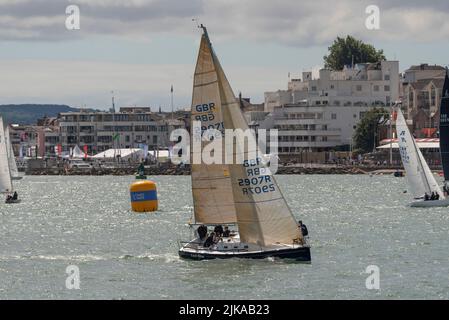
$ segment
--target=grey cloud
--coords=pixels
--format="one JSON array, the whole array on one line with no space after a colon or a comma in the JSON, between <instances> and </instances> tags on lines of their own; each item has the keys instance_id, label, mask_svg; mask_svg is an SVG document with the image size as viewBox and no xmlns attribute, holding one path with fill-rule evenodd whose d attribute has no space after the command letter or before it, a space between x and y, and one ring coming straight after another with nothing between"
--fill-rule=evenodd
<instances>
[{"instance_id":1,"label":"grey cloud","mask_svg":"<svg viewBox=\"0 0 449 320\"><path fill-rule=\"evenodd\" d=\"M61 41L91 36L97 34L110 34L131 37L141 37L150 38L155 33L163 32L181 34L194 34L191 19L197 16L214 31L214 38L218 41L239 39L253 41L264 41L294 46L303 46L327 44L338 35L352 34L366 40L399 40L426 41L441 37L449 37L449 28L445 23L449 18L449 0L435 0L430 3L420 0L342 0L331 3L327 0L298 1L294 0L248 0L244 1L230 0L125 0L121 1L109 0L75 0L71 1L51 0L23 0L19 1L0 1L0 40L40 40ZM64 27L65 7L70 4L80 4L82 30L76 34L68 34ZM368 31L364 26L366 5L377 4L381 11L381 31ZM417 13L426 11L425 18L432 21L414 21Z\"/></svg>"}]
</instances>

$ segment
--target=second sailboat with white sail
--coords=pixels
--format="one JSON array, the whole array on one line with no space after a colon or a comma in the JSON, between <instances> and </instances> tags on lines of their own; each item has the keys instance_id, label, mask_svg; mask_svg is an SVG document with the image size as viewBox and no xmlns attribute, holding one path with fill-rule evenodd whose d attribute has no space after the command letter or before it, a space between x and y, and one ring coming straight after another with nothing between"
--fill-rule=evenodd
<instances>
[{"instance_id":1,"label":"second sailboat with white sail","mask_svg":"<svg viewBox=\"0 0 449 320\"><path fill-rule=\"evenodd\" d=\"M396 127L399 149L403 165L405 170L409 188L413 196L413 200L410 205L413 207L430 207L449 206L449 200L441 190L427 163L410 132L400 107L400 105L396 105L395 110L397 114Z\"/></svg>"}]
</instances>

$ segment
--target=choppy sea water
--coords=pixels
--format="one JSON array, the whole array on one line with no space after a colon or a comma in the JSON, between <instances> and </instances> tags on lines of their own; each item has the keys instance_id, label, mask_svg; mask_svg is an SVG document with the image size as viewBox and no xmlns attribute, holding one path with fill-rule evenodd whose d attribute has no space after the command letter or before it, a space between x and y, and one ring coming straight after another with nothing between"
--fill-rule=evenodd
<instances>
[{"instance_id":1,"label":"choppy sea water","mask_svg":"<svg viewBox=\"0 0 449 320\"><path fill-rule=\"evenodd\" d=\"M138 214L131 212L128 188L134 177L80 177L28 176L15 184L23 200L21 204L9 205L0 202L0 299L279 299L449 299L449 208L411 208L406 206L411 196L403 192L406 188L406 179L391 176L337 175L291 175L277 177L281 188L296 216L307 224L311 238L313 264L307 265L269 259L261 260L238 260L186 261L177 257L178 240L188 240L190 236L188 224L192 211L190 176L159 176L152 179L157 183L161 209L158 213ZM377 265L380 271L380 290L367 290L365 283L369 274L365 272L368 265ZM76 265L80 271L80 290L66 289L66 267Z\"/></svg>"}]
</instances>

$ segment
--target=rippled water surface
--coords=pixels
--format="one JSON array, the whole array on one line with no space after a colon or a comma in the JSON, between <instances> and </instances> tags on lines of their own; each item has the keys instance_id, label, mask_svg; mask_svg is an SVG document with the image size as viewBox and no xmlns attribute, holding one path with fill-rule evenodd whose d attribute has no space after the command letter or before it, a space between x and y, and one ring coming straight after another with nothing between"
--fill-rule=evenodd
<instances>
[{"instance_id":1,"label":"rippled water surface","mask_svg":"<svg viewBox=\"0 0 449 320\"><path fill-rule=\"evenodd\" d=\"M307 265L274 260L245 260L187 261L177 258L178 240L189 240L190 232L187 224L191 216L192 208L189 176L160 176L153 179L157 183L160 201L160 212L153 214L131 213L128 189L134 177L66 177L28 176L15 184L23 200L20 204L10 205L0 204L0 299L7 299L204 299L388 299L449 298L449 208L411 208L406 206L411 196L405 192L406 179L389 176L311 175L278 176L278 181L295 215L307 224L311 236L312 252L312 265ZM66 290L66 268L71 264L80 268L81 290ZM368 265L377 265L380 270L380 290L367 290L365 284L368 274L364 272Z\"/></svg>"}]
</instances>

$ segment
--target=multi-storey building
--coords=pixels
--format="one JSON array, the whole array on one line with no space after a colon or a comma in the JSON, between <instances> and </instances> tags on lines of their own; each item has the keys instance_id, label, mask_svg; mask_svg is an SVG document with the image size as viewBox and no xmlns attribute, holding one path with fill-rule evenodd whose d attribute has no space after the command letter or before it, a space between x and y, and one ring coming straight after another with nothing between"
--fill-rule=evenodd
<instances>
[{"instance_id":1,"label":"multi-storey building","mask_svg":"<svg viewBox=\"0 0 449 320\"><path fill-rule=\"evenodd\" d=\"M57 152L57 146L60 145L62 153L67 153L77 145L83 150L87 145L88 154L95 154L111 148L137 148L142 145L147 145L149 150L165 149L173 144L170 140L170 134L174 129L185 128L186 124L184 120L186 115L177 113L172 114L163 112L155 113L146 108L137 108L121 108L119 112L73 112L61 113L57 119L51 119L45 118L41 120L34 126L27 126L11 125L11 131L12 141L16 155L19 155L21 147L24 156L54 156Z\"/></svg>"},{"instance_id":2,"label":"multi-storey building","mask_svg":"<svg viewBox=\"0 0 449 320\"><path fill-rule=\"evenodd\" d=\"M411 119L415 117L419 111L423 110L427 114L427 118L430 119L439 110L439 104L441 100L442 90L444 82L445 68L441 66L430 66L427 64L422 64L418 66L413 66L404 72L402 82L403 100L403 111L406 118Z\"/></svg>"},{"instance_id":3,"label":"multi-storey building","mask_svg":"<svg viewBox=\"0 0 449 320\"><path fill-rule=\"evenodd\" d=\"M288 90L265 93L265 109L266 115L264 121L256 120L261 117L260 112L247 115L253 122L253 127L269 129L273 128L278 129L279 141L279 151L281 155L296 154L306 151L318 152L331 150L346 146L348 150L352 144L352 138L357 124L366 112L375 107L388 107L399 98L399 63L395 61L383 61L378 63L366 64L358 64L354 67L347 67L341 71L319 70L319 79L312 79L312 72L304 72L301 79L294 79L289 82Z\"/></svg>"},{"instance_id":4,"label":"multi-storey building","mask_svg":"<svg viewBox=\"0 0 449 320\"><path fill-rule=\"evenodd\" d=\"M287 90L279 90L275 92L265 92L265 111L270 112L276 107L286 104L296 104L306 100L312 105L356 106L377 104L382 105L388 105L399 99L399 65L398 61L383 61L378 63L370 63L358 64L353 67L346 67L341 71L333 71L322 68L319 72L319 78L313 80L311 72L303 72L302 79L293 79L289 82Z\"/></svg>"},{"instance_id":5,"label":"multi-storey building","mask_svg":"<svg viewBox=\"0 0 449 320\"><path fill-rule=\"evenodd\" d=\"M82 147L87 146L88 154L97 153L112 148L136 148L142 144L148 145L149 149L167 148L170 144L169 136L172 130L183 127L184 122L166 117L162 114L158 114L139 108L123 108L118 112L114 113L108 112L91 112L61 113L59 119L60 133L60 143L62 146L62 151L68 151L76 145Z\"/></svg>"}]
</instances>

